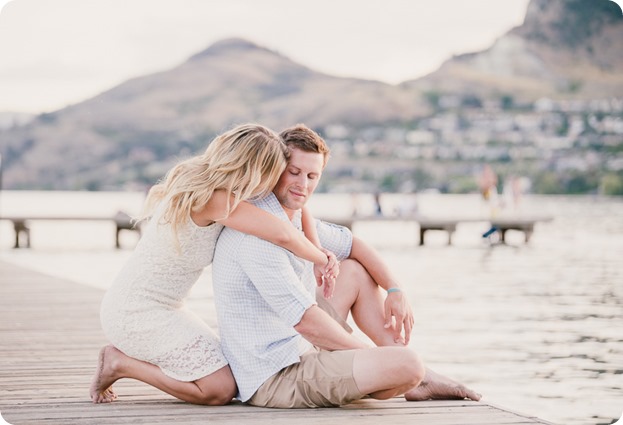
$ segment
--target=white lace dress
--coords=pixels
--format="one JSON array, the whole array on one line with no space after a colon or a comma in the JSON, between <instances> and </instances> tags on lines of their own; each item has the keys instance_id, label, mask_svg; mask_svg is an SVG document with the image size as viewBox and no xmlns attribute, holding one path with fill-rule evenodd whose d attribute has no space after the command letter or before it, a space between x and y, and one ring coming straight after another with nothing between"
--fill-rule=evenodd
<instances>
[{"instance_id":1,"label":"white lace dress","mask_svg":"<svg viewBox=\"0 0 623 425\"><path fill-rule=\"evenodd\" d=\"M185 307L184 300L206 266L212 262L216 241L223 227L215 223L206 227L199 227L190 220L178 230L180 252L176 248L170 226L158 223L163 210L159 208L147 225L140 240L131 257L122 269L103 299L100 314L103 329L110 342L128 356L157 365L167 375L179 381L192 381L208 375L225 366L227 362L222 352L218 336L205 322Z\"/></svg>"}]
</instances>

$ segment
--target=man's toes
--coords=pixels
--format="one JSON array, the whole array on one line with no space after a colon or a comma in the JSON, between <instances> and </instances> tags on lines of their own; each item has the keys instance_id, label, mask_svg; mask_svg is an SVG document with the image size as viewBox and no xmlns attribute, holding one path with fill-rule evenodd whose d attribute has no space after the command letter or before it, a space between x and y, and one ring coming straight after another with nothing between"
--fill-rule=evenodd
<instances>
[{"instance_id":1,"label":"man's toes","mask_svg":"<svg viewBox=\"0 0 623 425\"><path fill-rule=\"evenodd\" d=\"M478 401L480 400L482 396L478 393L470 389L467 389L466 396L466 398L470 399L474 401Z\"/></svg>"},{"instance_id":2,"label":"man's toes","mask_svg":"<svg viewBox=\"0 0 623 425\"><path fill-rule=\"evenodd\" d=\"M461 399L465 399L466 398L475 401L479 401L481 397L481 395L468 388L463 385L459 385L457 388L457 394Z\"/></svg>"}]
</instances>

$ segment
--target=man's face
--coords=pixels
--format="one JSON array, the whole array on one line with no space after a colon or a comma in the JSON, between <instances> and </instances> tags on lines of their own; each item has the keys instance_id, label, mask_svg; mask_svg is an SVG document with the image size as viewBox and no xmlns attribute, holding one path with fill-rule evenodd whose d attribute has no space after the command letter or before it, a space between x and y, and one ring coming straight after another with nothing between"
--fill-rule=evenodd
<instances>
[{"instance_id":1,"label":"man's face","mask_svg":"<svg viewBox=\"0 0 623 425\"><path fill-rule=\"evenodd\" d=\"M323 169L324 158L322 153L307 152L297 149L292 149L288 164L273 191L279 201L286 210L298 210L303 207L318 185Z\"/></svg>"}]
</instances>

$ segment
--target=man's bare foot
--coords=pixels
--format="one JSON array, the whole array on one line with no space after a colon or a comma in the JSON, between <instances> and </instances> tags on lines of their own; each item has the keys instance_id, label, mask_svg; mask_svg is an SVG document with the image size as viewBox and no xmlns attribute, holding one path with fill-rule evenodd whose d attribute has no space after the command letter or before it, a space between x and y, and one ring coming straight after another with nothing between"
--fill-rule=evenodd
<instances>
[{"instance_id":1,"label":"man's bare foot","mask_svg":"<svg viewBox=\"0 0 623 425\"><path fill-rule=\"evenodd\" d=\"M111 385L121 377L116 373L115 368L116 361L119 356L124 354L111 345L107 345L100 350L99 355L97 368L90 387L90 396L93 403L109 403L115 400L117 396L113 390Z\"/></svg>"},{"instance_id":2,"label":"man's bare foot","mask_svg":"<svg viewBox=\"0 0 623 425\"><path fill-rule=\"evenodd\" d=\"M481 395L470 389L444 376L438 374L427 368L424 380L415 388L405 393L405 399L409 401L437 400L468 399L476 401L480 401Z\"/></svg>"}]
</instances>

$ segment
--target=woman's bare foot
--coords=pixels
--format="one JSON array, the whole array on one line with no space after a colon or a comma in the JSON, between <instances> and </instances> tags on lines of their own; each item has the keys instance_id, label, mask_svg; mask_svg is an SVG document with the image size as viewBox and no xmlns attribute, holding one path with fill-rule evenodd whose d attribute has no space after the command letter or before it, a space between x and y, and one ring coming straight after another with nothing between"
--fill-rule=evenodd
<instances>
[{"instance_id":1,"label":"woman's bare foot","mask_svg":"<svg viewBox=\"0 0 623 425\"><path fill-rule=\"evenodd\" d=\"M124 355L112 345L107 345L100 350L97 369L93 378L90 388L90 397L94 403L109 403L115 400L117 396L112 388L112 384L121 377L116 371L115 364L117 363L118 357Z\"/></svg>"},{"instance_id":2,"label":"woman's bare foot","mask_svg":"<svg viewBox=\"0 0 623 425\"><path fill-rule=\"evenodd\" d=\"M409 401L420 401L433 399L436 400L468 399L476 401L480 401L481 395L470 389L444 376L438 374L427 368L424 380L415 388L405 393L405 399Z\"/></svg>"}]
</instances>

